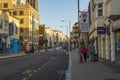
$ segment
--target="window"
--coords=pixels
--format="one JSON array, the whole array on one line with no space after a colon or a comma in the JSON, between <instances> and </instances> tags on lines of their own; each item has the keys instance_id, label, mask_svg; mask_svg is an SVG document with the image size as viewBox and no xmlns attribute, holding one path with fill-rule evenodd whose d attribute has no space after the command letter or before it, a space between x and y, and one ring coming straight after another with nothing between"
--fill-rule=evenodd
<instances>
[{"instance_id":1,"label":"window","mask_svg":"<svg viewBox=\"0 0 120 80\"><path fill-rule=\"evenodd\" d=\"M99 5L98 3L98 8L102 8L102 3L100 3Z\"/></svg>"},{"instance_id":2,"label":"window","mask_svg":"<svg viewBox=\"0 0 120 80\"><path fill-rule=\"evenodd\" d=\"M15 28L15 34L18 34L18 26L17 28L16 24L14 24Z\"/></svg>"},{"instance_id":3,"label":"window","mask_svg":"<svg viewBox=\"0 0 120 80\"><path fill-rule=\"evenodd\" d=\"M98 16L102 16L102 10L98 10Z\"/></svg>"},{"instance_id":4,"label":"window","mask_svg":"<svg viewBox=\"0 0 120 80\"><path fill-rule=\"evenodd\" d=\"M16 34L18 34L18 29L17 25L15 30Z\"/></svg>"},{"instance_id":5,"label":"window","mask_svg":"<svg viewBox=\"0 0 120 80\"><path fill-rule=\"evenodd\" d=\"M3 23L2 25L3 21L1 19L0 22L0 28L1 30Z\"/></svg>"},{"instance_id":6,"label":"window","mask_svg":"<svg viewBox=\"0 0 120 80\"><path fill-rule=\"evenodd\" d=\"M103 8L102 10L103 6L101 2L99 5L98 3L98 16L103 16Z\"/></svg>"},{"instance_id":7,"label":"window","mask_svg":"<svg viewBox=\"0 0 120 80\"><path fill-rule=\"evenodd\" d=\"M23 41L23 36L20 36L20 41Z\"/></svg>"},{"instance_id":8,"label":"window","mask_svg":"<svg viewBox=\"0 0 120 80\"><path fill-rule=\"evenodd\" d=\"M8 3L4 3L3 6L4 8L8 8Z\"/></svg>"},{"instance_id":9,"label":"window","mask_svg":"<svg viewBox=\"0 0 120 80\"><path fill-rule=\"evenodd\" d=\"M17 15L17 11L13 11L13 15L16 16Z\"/></svg>"},{"instance_id":10,"label":"window","mask_svg":"<svg viewBox=\"0 0 120 80\"><path fill-rule=\"evenodd\" d=\"M4 29L8 30L9 26L9 22L7 21L5 21L4 25Z\"/></svg>"},{"instance_id":11,"label":"window","mask_svg":"<svg viewBox=\"0 0 120 80\"><path fill-rule=\"evenodd\" d=\"M23 11L19 11L19 15L24 15L24 12Z\"/></svg>"},{"instance_id":12,"label":"window","mask_svg":"<svg viewBox=\"0 0 120 80\"><path fill-rule=\"evenodd\" d=\"M20 24L23 24L24 23L24 19L21 19L20 22Z\"/></svg>"},{"instance_id":13,"label":"window","mask_svg":"<svg viewBox=\"0 0 120 80\"><path fill-rule=\"evenodd\" d=\"M20 28L20 32L23 33L24 31L24 29L22 28Z\"/></svg>"}]
</instances>

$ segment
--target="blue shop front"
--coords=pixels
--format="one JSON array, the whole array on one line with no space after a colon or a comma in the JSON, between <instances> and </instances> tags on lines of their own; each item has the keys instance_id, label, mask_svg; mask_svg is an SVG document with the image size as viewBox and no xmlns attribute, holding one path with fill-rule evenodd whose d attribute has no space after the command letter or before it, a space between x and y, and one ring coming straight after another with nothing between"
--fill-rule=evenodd
<instances>
[{"instance_id":1,"label":"blue shop front","mask_svg":"<svg viewBox=\"0 0 120 80\"><path fill-rule=\"evenodd\" d=\"M14 38L11 38L10 41L10 47L9 52L12 53L18 53L19 51L19 40Z\"/></svg>"}]
</instances>

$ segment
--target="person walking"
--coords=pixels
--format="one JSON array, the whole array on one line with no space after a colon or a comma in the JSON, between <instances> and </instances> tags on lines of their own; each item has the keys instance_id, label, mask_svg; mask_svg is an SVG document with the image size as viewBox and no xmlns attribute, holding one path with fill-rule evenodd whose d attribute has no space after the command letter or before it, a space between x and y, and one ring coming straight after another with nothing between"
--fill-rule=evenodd
<instances>
[{"instance_id":1,"label":"person walking","mask_svg":"<svg viewBox=\"0 0 120 80\"><path fill-rule=\"evenodd\" d=\"M87 61L87 57L88 49L85 45L83 45L81 51L82 54L83 52L84 61L86 62Z\"/></svg>"}]
</instances>

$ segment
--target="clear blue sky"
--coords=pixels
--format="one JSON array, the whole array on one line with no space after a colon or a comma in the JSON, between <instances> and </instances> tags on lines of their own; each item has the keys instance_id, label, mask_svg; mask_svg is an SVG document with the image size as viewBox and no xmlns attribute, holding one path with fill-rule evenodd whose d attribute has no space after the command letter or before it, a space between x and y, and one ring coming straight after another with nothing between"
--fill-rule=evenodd
<instances>
[{"instance_id":1,"label":"clear blue sky","mask_svg":"<svg viewBox=\"0 0 120 80\"><path fill-rule=\"evenodd\" d=\"M40 24L45 24L48 28L49 26L56 30L59 30L65 33L67 33L67 28L65 27L59 27L62 26L67 26L70 24L67 22L61 22L61 20L70 20L71 22L71 28L76 21L77 23L78 17L78 10L77 1L79 0L38 0L39 2L39 6L40 20ZM81 11L85 9L88 9L88 6L89 0L80 0L80 9Z\"/></svg>"}]
</instances>

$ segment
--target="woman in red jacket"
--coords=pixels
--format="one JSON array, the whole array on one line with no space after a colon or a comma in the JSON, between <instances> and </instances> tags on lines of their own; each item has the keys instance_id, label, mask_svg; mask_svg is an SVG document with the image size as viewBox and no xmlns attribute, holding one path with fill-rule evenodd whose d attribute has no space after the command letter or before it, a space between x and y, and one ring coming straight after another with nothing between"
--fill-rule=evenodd
<instances>
[{"instance_id":1,"label":"woman in red jacket","mask_svg":"<svg viewBox=\"0 0 120 80\"><path fill-rule=\"evenodd\" d=\"M84 61L86 62L87 58L88 48L84 45L83 44L81 51L82 52L84 57Z\"/></svg>"}]
</instances>

